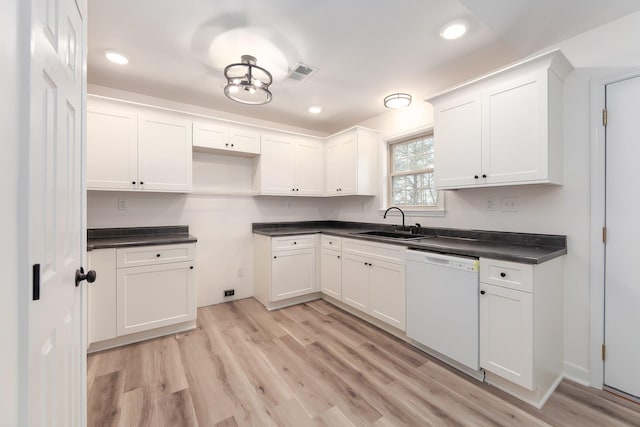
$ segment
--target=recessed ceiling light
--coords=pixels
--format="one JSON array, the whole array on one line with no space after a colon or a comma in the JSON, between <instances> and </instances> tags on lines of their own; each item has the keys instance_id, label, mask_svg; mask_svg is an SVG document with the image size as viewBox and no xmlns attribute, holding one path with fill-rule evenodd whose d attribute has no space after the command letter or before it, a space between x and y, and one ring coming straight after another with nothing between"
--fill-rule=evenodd
<instances>
[{"instance_id":1,"label":"recessed ceiling light","mask_svg":"<svg viewBox=\"0 0 640 427\"><path fill-rule=\"evenodd\" d=\"M129 64L128 63L129 61L127 57L123 55L116 52L111 51L107 51L105 55L107 59L114 63L121 65Z\"/></svg>"},{"instance_id":2,"label":"recessed ceiling light","mask_svg":"<svg viewBox=\"0 0 640 427\"><path fill-rule=\"evenodd\" d=\"M463 20L455 20L448 23L443 26L440 32L440 36L445 39L450 40L456 39L462 37L466 33L468 26L467 21Z\"/></svg>"},{"instance_id":3,"label":"recessed ceiling light","mask_svg":"<svg viewBox=\"0 0 640 427\"><path fill-rule=\"evenodd\" d=\"M384 98L384 103L385 107L393 109L406 107L411 104L412 99L411 95L404 93L395 93L388 96Z\"/></svg>"},{"instance_id":4,"label":"recessed ceiling light","mask_svg":"<svg viewBox=\"0 0 640 427\"><path fill-rule=\"evenodd\" d=\"M309 113L315 114L318 114L322 112L322 107L320 106L312 106L308 108Z\"/></svg>"}]
</instances>

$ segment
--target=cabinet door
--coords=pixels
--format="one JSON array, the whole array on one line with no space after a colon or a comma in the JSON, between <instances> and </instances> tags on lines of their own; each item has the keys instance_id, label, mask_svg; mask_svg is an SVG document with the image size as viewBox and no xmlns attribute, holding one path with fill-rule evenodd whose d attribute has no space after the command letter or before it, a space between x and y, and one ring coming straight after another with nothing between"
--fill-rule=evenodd
<instances>
[{"instance_id":1,"label":"cabinet door","mask_svg":"<svg viewBox=\"0 0 640 427\"><path fill-rule=\"evenodd\" d=\"M150 191L183 192L191 192L192 182L192 126L191 122L176 115L146 112L141 112L139 116L138 167L139 173L140 189Z\"/></svg>"},{"instance_id":2,"label":"cabinet door","mask_svg":"<svg viewBox=\"0 0 640 427\"><path fill-rule=\"evenodd\" d=\"M315 249L298 250L273 252L272 265L271 301L277 301L310 293L314 291L315 287Z\"/></svg>"},{"instance_id":3,"label":"cabinet door","mask_svg":"<svg viewBox=\"0 0 640 427\"><path fill-rule=\"evenodd\" d=\"M370 304L370 269L368 260L362 257L343 253L342 260L342 302L350 305L362 311L368 312Z\"/></svg>"},{"instance_id":4,"label":"cabinet door","mask_svg":"<svg viewBox=\"0 0 640 427\"><path fill-rule=\"evenodd\" d=\"M110 248L108 249L99 249L88 252L88 269L92 269L96 271L97 275L94 283L87 287L88 309L87 308L88 344L92 343L115 338L117 336L116 325L116 309L117 305L116 290L116 248Z\"/></svg>"},{"instance_id":5,"label":"cabinet door","mask_svg":"<svg viewBox=\"0 0 640 427\"><path fill-rule=\"evenodd\" d=\"M533 390L533 299L531 293L509 289L498 286L481 283L480 308L480 363L481 367L529 390Z\"/></svg>"},{"instance_id":6,"label":"cabinet door","mask_svg":"<svg viewBox=\"0 0 640 427\"><path fill-rule=\"evenodd\" d=\"M543 74L537 73L496 87L484 95L483 103L483 143L482 166L483 174L487 175L486 184L498 183L523 182L548 179L547 106L546 83L540 80Z\"/></svg>"},{"instance_id":7,"label":"cabinet door","mask_svg":"<svg viewBox=\"0 0 640 427\"><path fill-rule=\"evenodd\" d=\"M481 126L481 104L479 95L471 97L459 98L445 104L436 104L435 109L434 150L435 167L434 172L434 180L436 188L455 188L473 186L481 183L482 176L481 167L481 145L482 141Z\"/></svg>"},{"instance_id":8,"label":"cabinet door","mask_svg":"<svg viewBox=\"0 0 640 427\"><path fill-rule=\"evenodd\" d=\"M296 195L322 195L323 191L323 151L321 143L313 141L296 142L294 152L294 171Z\"/></svg>"},{"instance_id":9,"label":"cabinet door","mask_svg":"<svg viewBox=\"0 0 640 427\"><path fill-rule=\"evenodd\" d=\"M321 292L322 292L341 301L342 291L342 268L341 253L337 251L323 249L321 255L321 273L320 277L321 285Z\"/></svg>"},{"instance_id":10,"label":"cabinet door","mask_svg":"<svg viewBox=\"0 0 640 427\"><path fill-rule=\"evenodd\" d=\"M115 105L110 105L90 100L87 107L87 189L124 190L131 190L137 188L137 143L138 139L137 130L137 115L136 111L125 106Z\"/></svg>"},{"instance_id":11,"label":"cabinet door","mask_svg":"<svg viewBox=\"0 0 640 427\"><path fill-rule=\"evenodd\" d=\"M405 266L381 261L374 260L371 264L370 293L370 314L375 317L403 331L406 329L405 288Z\"/></svg>"},{"instance_id":12,"label":"cabinet door","mask_svg":"<svg viewBox=\"0 0 640 427\"><path fill-rule=\"evenodd\" d=\"M339 136L327 146L326 151L327 164L326 175L326 191L328 195L344 195L357 194L358 161L357 142L357 134L354 132L350 132Z\"/></svg>"},{"instance_id":13,"label":"cabinet door","mask_svg":"<svg viewBox=\"0 0 640 427\"><path fill-rule=\"evenodd\" d=\"M238 126L235 126L230 129L229 138L230 149L235 152L256 155L261 153L260 133L255 130Z\"/></svg>"},{"instance_id":14,"label":"cabinet door","mask_svg":"<svg viewBox=\"0 0 640 427\"><path fill-rule=\"evenodd\" d=\"M193 125L193 148L202 148L216 150L225 150L229 148L229 131L228 126L220 123L212 122L195 122Z\"/></svg>"},{"instance_id":15,"label":"cabinet door","mask_svg":"<svg viewBox=\"0 0 640 427\"><path fill-rule=\"evenodd\" d=\"M147 330L196 319L196 295L194 270L191 262L183 262L117 269L117 332L118 336Z\"/></svg>"},{"instance_id":16,"label":"cabinet door","mask_svg":"<svg viewBox=\"0 0 640 427\"><path fill-rule=\"evenodd\" d=\"M263 134L260 160L260 193L265 194L294 195L294 169L293 165L294 147L294 141L276 136Z\"/></svg>"}]
</instances>

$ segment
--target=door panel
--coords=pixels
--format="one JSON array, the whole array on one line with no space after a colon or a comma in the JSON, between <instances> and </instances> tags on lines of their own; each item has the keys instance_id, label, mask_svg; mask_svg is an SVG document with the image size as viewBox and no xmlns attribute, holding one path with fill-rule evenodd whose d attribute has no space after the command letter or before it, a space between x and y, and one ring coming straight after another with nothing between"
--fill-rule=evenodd
<instances>
[{"instance_id":1,"label":"door panel","mask_svg":"<svg viewBox=\"0 0 640 427\"><path fill-rule=\"evenodd\" d=\"M321 143L305 142L300 142L295 144L295 150L294 157L295 161L294 166L294 172L296 191L296 195L321 195L323 190L323 153Z\"/></svg>"},{"instance_id":2,"label":"door panel","mask_svg":"<svg viewBox=\"0 0 640 427\"><path fill-rule=\"evenodd\" d=\"M406 329L405 291L405 266L379 261L373 261L371 268L370 294L371 314L375 317L403 331Z\"/></svg>"},{"instance_id":3,"label":"door panel","mask_svg":"<svg viewBox=\"0 0 640 427\"><path fill-rule=\"evenodd\" d=\"M314 248L299 250L274 252L274 257L272 260L272 290L271 301L277 301L302 295L313 292L315 288L315 263L316 253Z\"/></svg>"},{"instance_id":4,"label":"door panel","mask_svg":"<svg viewBox=\"0 0 640 427\"><path fill-rule=\"evenodd\" d=\"M605 248L605 333L606 355L604 384L608 386L640 398L640 370L637 365L640 358L640 342L637 338L636 326L640 324L640 283L632 272L632 268L640 255L640 247L636 244L640 239L640 224L637 218L638 200L633 191L637 161L640 156L640 131L637 112L640 111L640 77L608 85L606 91L608 122L606 129L606 214L607 242Z\"/></svg>"},{"instance_id":5,"label":"door panel","mask_svg":"<svg viewBox=\"0 0 640 427\"><path fill-rule=\"evenodd\" d=\"M86 368L84 351L86 347L82 321L82 288L74 285L75 270L82 265L84 250L83 237L85 230L82 213L83 209L84 186L82 178L84 57L85 27L79 10L86 10L83 3L80 8L73 0L42 0L32 2L32 54L30 58L30 87L29 192L28 220L29 226L29 256L32 265L40 266L39 299L34 291L28 309L28 339L29 357L28 378L24 379L29 398L27 424L44 426L51 425L78 426L85 424L85 388ZM34 267L32 279L37 279L38 270Z\"/></svg>"},{"instance_id":6,"label":"door panel","mask_svg":"<svg viewBox=\"0 0 640 427\"><path fill-rule=\"evenodd\" d=\"M342 262L342 302L350 305L364 312L368 312L370 304L370 268L366 259L361 257L343 253Z\"/></svg>"}]
</instances>

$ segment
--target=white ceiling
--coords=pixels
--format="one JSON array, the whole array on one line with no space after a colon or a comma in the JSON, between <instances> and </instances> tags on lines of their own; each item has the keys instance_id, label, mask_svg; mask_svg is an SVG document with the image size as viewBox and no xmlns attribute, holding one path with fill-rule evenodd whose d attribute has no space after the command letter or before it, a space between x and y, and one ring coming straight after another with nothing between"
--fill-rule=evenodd
<instances>
[{"instance_id":1,"label":"white ceiling","mask_svg":"<svg viewBox=\"0 0 640 427\"><path fill-rule=\"evenodd\" d=\"M430 94L523 57L556 42L639 10L640 2L636 0L433 0L326 0L322 1L298 0L89 0L88 83L135 92L328 133L340 130L385 112L382 99L393 92L409 92L418 103ZM260 106L246 106L230 100L223 95L224 80L221 67L228 62L238 62L242 53L257 56L258 65L271 66L274 74L285 74L277 60L290 68L298 61L320 69L305 84L284 78L272 84L273 102ZM461 17L471 23L469 33L459 40L445 41L438 36L443 23ZM252 36L235 41L230 49L210 48L215 37L229 30ZM131 62L125 66L114 65L105 59L104 52L110 48L128 56ZM310 105L321 105L324 111L317 116L306 112ZM268 46L258 47L260 40Z\"/></svg>"}]
</instances>

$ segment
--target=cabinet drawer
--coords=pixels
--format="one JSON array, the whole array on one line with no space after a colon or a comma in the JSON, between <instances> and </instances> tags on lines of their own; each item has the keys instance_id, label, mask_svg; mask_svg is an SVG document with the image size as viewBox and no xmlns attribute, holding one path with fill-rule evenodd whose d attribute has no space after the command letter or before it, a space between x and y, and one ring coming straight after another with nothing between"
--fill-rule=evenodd
<instances>
[{"instance_id":1,"label":"cabinet drawer","mask_svg":"<svg viewBox=\"0 0 640 427\"><path fill-rule=\"evenodd\" d=\"M301 235L299 236L290 236L284 237L272 238L272 250L275 251L280 250L295 249L310 248L315 247L315 235Z\"/></svg>"},{"instance_id":2,"label":"cabinet drawer","mask_svg":"<svg viewBox=\"0 0 640 427\"><path fill-rule=\"evenodd\" d=\"M322 235L321 239L322 245L323 248L330 249L341 250L342 244L342 239L338 237L325 235Z\"/></svg>"},{"instance_id":3,"label":"cabinet drawer","mask_svg":"<svg viewBox=\"0 0 640 427\"><path fill-rule=\"evenodd\" d=\"M529 292L533 292L533 266L528 264L523 264L511 262L480 258L480 282L485 283L492 284L503 287L518 290Z\"/></svg>"},{"instance_id":4,"label":"cabinet drawer","mask_svg":"<svg viewBox=\"0 0 640 427\"><path fill-rule=\"evenodd\" d=\"M343 253L350 253L368 258L369 259L376 259L384 261L405 265L405 254L407 247L405 246L401 246L377 243L350 239L343 239L342 246Z\"/></svg>"},{"instance_id":5,"label":"cabinet drawer","mask_svg":"<svg viewBox=\"0 0 640 427\"><path fill-rule=\"evenodd\" d=\"M117 249L117 268L140 266L146 265L170 263L177 262L190 261L194 259L195 251L195 244L178 244L174 245L168 245L148 246L125 248Z\"/></svg>"}]
</instances>

